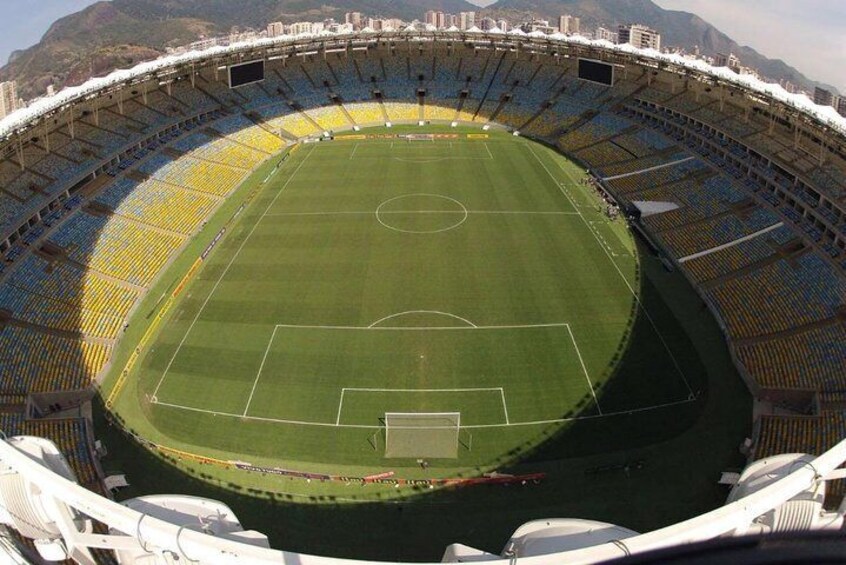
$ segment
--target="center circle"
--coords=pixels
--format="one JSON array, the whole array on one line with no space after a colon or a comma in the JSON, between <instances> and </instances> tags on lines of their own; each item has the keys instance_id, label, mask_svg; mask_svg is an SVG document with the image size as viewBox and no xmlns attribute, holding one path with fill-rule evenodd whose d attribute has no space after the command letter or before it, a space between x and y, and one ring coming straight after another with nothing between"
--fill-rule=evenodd
<instances>
[{"instance_id":1,"label":"center circle","mask_svg":"<svg viewBox=\"0 0 846 565\"><path fill-rule=\"evenodd\" d=\"M456 199L444 195L425 193L414 193L391 198L383 202L377 207L375 214L377 221L386 228L403 233L420 234L427 234L444 232L457 228L467 220L469 213L465 206Z\"/></svg>"}]
</instances>

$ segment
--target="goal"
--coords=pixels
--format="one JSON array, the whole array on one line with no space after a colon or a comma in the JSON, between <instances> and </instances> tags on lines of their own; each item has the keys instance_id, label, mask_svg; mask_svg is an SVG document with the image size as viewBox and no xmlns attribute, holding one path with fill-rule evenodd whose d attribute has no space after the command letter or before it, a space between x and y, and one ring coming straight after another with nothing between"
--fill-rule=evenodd
<instances>
[{"instance_id":1,"label":"goal","mask_svg":"<svg viewBox=\"0 0 846 565\"><path fill-rule=\"evenodd\" d=\"M460 412L438 413L404 413L390 412L385 414L385 458L458 458L460 423Z\"/></svg>"}]
</instances>

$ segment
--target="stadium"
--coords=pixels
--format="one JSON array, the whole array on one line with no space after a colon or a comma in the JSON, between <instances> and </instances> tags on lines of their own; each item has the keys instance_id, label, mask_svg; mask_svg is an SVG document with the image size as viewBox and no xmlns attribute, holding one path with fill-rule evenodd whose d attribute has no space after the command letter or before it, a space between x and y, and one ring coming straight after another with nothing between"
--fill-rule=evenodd
<instances>
[{"instance_id":1,"label":"stadium","mask_svg":"<svg viewBox=\"0 0 846 565\"><path fill-rule=\"evenodd\" d=\"M776 86L681 57L558 34L408 31L263 39L163 58L61 91L0 122L3 161L0 165L0 334L2 363L0 513L14 551L52 561L99 562L327 562L335 557L398 561L605 560L724 536L842 528L846 421L846 120Z\"/></svg>"}]
</instances>

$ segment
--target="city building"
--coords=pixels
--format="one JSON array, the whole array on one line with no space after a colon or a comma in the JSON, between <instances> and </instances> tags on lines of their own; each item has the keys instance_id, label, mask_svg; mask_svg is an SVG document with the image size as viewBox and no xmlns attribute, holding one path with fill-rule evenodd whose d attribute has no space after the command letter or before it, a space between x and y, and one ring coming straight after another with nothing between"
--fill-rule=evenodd
<instances>
[{"instance_id":1,"label":"city building","mask_svg":"<svg viewBox=\"0 0 846 565\"><path fill-rule=\"evenodd\" d=\"M633 24L629 25L620 25L618 29L618 43L623 44L630 44L639 48L660 50L661 46L661 36L659 32L641 24Z\"/></svg>"},{"instance_id":2,"label":"city building","mask_svg":"<svg viewBox=\"0 0 846 565\"><path fill-rule=\"evenodd\" d=\"M382 31L386 27L384 19L368 18L367 21L367 27L375 31Z\"/></svg>"},{"instance_id":3,"label":"city building","mask_svg":"<svg viewBox=\"0 0 846 565\"><path fill-rule=\"evenodd\" d=\"M16 81L9 81L0 83L0 119L13 112L19 107L18 102Z\"/></svg>"},{"instance_id":4,"label":"city building","mask_svg":"<svg viewBox=\"0 0 846 565\"><path fill-rule=\"evenodd\" d=\"M478 26L482 31L488 31L496 27L496 21L492 18L488 17L484 17L479 21Z\"/></svg>"},{"instance_id":5,"label":"city building","mask_svg":"<svg viewBox=\"0 0 846 565\"><path fill-rule=\"evenodd\" d=\"M559 17L558 32L565 34L580 34L580 18L567 15L562 15Z\"/></svg>"},{"instance_id":6,"label":"city building","mask_svg":"<svg viewBox=\"0 0 846 565\"><path fill-rule=\"evenodd\" d=\"M349 12L345 14L345 23L352 25L354 30L358 30L362 27L361 24L363 17L361 12Z\"/></svg>"},{"instance_id":7,"label":"city building","mask_svg":"<svg viewBox=\"0 0 846 565\"><path fill-rule=\"evenodd\" d=\"M618 33L610 30L606 28L600 26L595 30L594 38L598 40L605 40L615 44L618 42Z\"/></svg>"},{"instance_id":8,"label":"city building","mask_svg":"<svg viewBox=\"0 0 846 565\"><path fill-rule=\"evenodd\" d=\"M714 65L718 67L727 67L736 72L740 72L741 64L739 58L732 53L727 54L719 53L715 56Z\"/></svg>"},{"instance_id":9,"label":"city building","mask_svg":"<svg viewBox=\"0 0 846 565\"><path fill-rule=\"evenodd\" d=\"M826 106L832 106L833 101L833 95L829 90L818 87L815 87L814 92L813 99L814 103L819 105Z\"/></svg>"},{"instance_id":10,"label":"city building","mask_svg":"<svg viewBox=\"0 0 846 565\"><path fill-rule=\"evenodd\" d=\"M384 23L385 27L395 30L400 30L404 28L406 24L401 20L397 18L384 19Z\"/></svg>"},{"instance_id":11,"label":"city building","mask_svg":"<svg viewBox=\"0 0 846 565\"><path fill-rule=\"evenodd\" d=\"M554 33L558 30L549 24L547 20L536 19L525 23L520 27L524 32L529 33L539 31L546 34L550 34Z\"/></svg>"},{"instance_id":12,"label":"city building","mask_svg":"<svg viewBox=\"0 0 846 565\"><path fill-rule=\"evenodd\" d=\"M459 15L459 22L458 27L462 30L466 30L472 28L475 24L475 12L460 12Z\"/></svg>"},{"instance_id":13,"label":"city building","mask_svg":"<svg viewBox=\"0 0 846 565\"><path fill-rule=\"evenodd\" d=\"M289 33L292 35L296 35L310 33L315 33L314 28L317 24L310 22L297 22L289 25ZM322 30L322 23L320 26Z\"/></svg>"},{"instance_id":14,"label":"city building","mask_svg":"<svg viewBox=\"0 0 846 565\"><path fill-rule=\"evenodd\" d=\"M834 106L837 111L841 116L846 117L846 97L837 97L837 102Z\"/></svg>"},{"instance_id":15,"label":"city building","mask_svg":"<svg viewBox=\"0 0 846 565\"><path fill-rule=\"evenodd\" d=\"M497 27L501 30L505 32L509 31L510 27L508 21L504 19L500 19L498 20L497 21Z\"/></svg>"},{"instance_id":16,"label":"city building","mask_svg":"<svg viewBox=\"0 0 846 565\"><path fill-rule=\"evenodd\" d=\"M275 37L279 36L284 35L284 26L282 22L273 22L267 25L267 37Z\"/></svg>"}]
</instances>

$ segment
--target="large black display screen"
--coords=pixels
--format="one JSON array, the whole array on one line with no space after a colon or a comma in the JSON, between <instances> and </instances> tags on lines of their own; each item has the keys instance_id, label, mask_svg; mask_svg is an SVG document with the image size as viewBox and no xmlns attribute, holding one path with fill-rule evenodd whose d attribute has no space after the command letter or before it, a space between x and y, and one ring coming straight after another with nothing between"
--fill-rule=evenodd
<instances>
[{"instance_id":1,"label":"large black display screen","mask_svg":"<svg viewBox=\"0 0 846 565\"><path fill-rule=\"evenodd\" d=\"M265 73L264 62L265 61L262 60L230 66L229 70L230 87L234 88L248 84L264 80Z\"/></svg>"},{"instance_id":2,"label":"large black display screen","mask_svg":"<svg viewBox=\"0 0 846 565\"><path fill-rule=\"evenodd\" d=\"M579 78L611 86L613 85L613 66L602 62L585 59L579 59L578 64L578 74Z\"/></svg>"}]
</instances>

